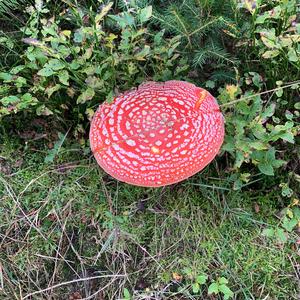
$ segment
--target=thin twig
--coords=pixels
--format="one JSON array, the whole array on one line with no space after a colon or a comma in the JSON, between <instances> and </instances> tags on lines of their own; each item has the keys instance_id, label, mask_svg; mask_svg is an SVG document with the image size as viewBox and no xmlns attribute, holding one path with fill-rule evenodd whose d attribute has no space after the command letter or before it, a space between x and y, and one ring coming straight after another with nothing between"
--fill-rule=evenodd
<instances>
[{"instance_id":1,"label":"thin twig","mask_svg":"<svg viewBox=\"0 0 300 300\"><path fill-rule=\"evenodd\" d=\"M272 92L273 92L290 87L297 84L300 84L300 80L299 80L297 81L296 81L287 85L275 88L270 90L264 91L263 92L248 96L244 97L241 98L227 103L221 104L220 107L230 106L230 105L244 101L248 99L249 99L265 94Z\"/></svg>"}]
</instances>

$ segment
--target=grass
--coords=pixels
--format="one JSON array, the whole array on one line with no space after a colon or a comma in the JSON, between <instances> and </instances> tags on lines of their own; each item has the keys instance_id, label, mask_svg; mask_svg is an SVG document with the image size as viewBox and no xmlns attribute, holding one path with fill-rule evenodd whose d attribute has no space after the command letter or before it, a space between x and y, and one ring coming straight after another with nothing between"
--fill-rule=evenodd
<instances>
[{"instance_id":1,"label":"grass","mask_svg":"<svg viewBox=\"0 0 300 300\"><path fill-rule=\"evenodd\" d=\"M114 180L100 170L92 158L84 154L76 144L61 149L53 163L43 162L48 150L41 141L29 142L25 153L20 143L7 140L1 147L0 160L1 171L0 182L0 299L125 299L124 288L134 295L133 299L208 299L207 289L210 282L222 276L229 281L228 285L234 293L234 299L298 299L297 248L293 242L297 233L291 233L285 245L262 235L262 229L278 225L277 214L288 203L278 201L278 190L263 193L253 186L242 193L230 189L225 173L216 179L213 166L188 180L176 185L158 189L134 187ZM207 286L201 286L201 295L192 295L190 287L196 276L203 273L209 276Z\"/></svg>"}]
</instances>

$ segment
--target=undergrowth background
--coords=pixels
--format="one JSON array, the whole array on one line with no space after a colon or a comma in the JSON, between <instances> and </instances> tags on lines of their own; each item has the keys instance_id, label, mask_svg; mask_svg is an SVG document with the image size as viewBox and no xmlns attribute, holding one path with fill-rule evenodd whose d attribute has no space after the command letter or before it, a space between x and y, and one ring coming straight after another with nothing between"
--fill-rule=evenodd
<instances>
[{"instance_id":1,"label":"undergrowth background","mask_svg":"<svg viewBox=\"0 0 300 300\"><path fill-rule=\"evenodd\" d=\"M0 0L0 244L0 299L284 299L299 299L299 234L300 210L299 206L300 158L299 141L300 121L300 6L297 0L256 1L183 0L165 1L146 0L92 1L26 1ZM88 138L89 122L101 101L112 101L117 94L148 80L163 81L171 79L186 80L209 90L218 100L226 120L226 137L219 156L205 170L189 179L173 186L156 189L134 187L118 182L99 169L90 152Z\"/></svg>"}]
</instances>

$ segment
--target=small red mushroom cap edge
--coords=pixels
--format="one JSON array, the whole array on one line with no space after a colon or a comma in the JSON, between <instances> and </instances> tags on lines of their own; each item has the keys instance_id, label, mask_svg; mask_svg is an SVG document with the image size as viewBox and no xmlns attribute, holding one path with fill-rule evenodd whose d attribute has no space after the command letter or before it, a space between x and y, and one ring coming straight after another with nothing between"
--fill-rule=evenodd
<instances>
[{"instance_id":1,"label":"small red mushroom cap edge","mask_svg":"<svg viewBox=\"0 0 300 300\"><path fill-rule=\"evenodd\" d=\"M216 100L209 92L188 82L172 80L163 83L159 82L147 82L134 89L117 96L111 104L105 103L101 104L95 114L91 123L90 134L90 143L92 151L98 163L107 173L121 181L138 186L155 187L169 185L183 180L200 171L212 161L219 151L224 139L224 119Z\"/></svg>"}]
</instances>

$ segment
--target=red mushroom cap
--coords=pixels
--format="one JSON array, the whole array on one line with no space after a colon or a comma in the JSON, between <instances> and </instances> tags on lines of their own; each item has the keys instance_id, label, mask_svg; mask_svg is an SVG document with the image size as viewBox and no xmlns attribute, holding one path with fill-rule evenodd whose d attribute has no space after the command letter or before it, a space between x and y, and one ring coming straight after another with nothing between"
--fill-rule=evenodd
<instances>
[{"instance_id":1,"label":"red mushroom cap","mask_svg":"<svg viewBox=\"0 0 300 300\"><path fill-rule=\"evenodd\" d=\"M108 173L121 181L135 185L142 186L157 187L172 184L183 180L198 172L211 162L218 152L223 142L224 134L224 120L217 103L213 96L205 90L187 82L173 80L164 83L148 82L141 85L136 89L117 96L112 104L105 103L100 105L93 118L90 130L90 142L92 151L99 165Z\"/></svg>"}]
</instances>

